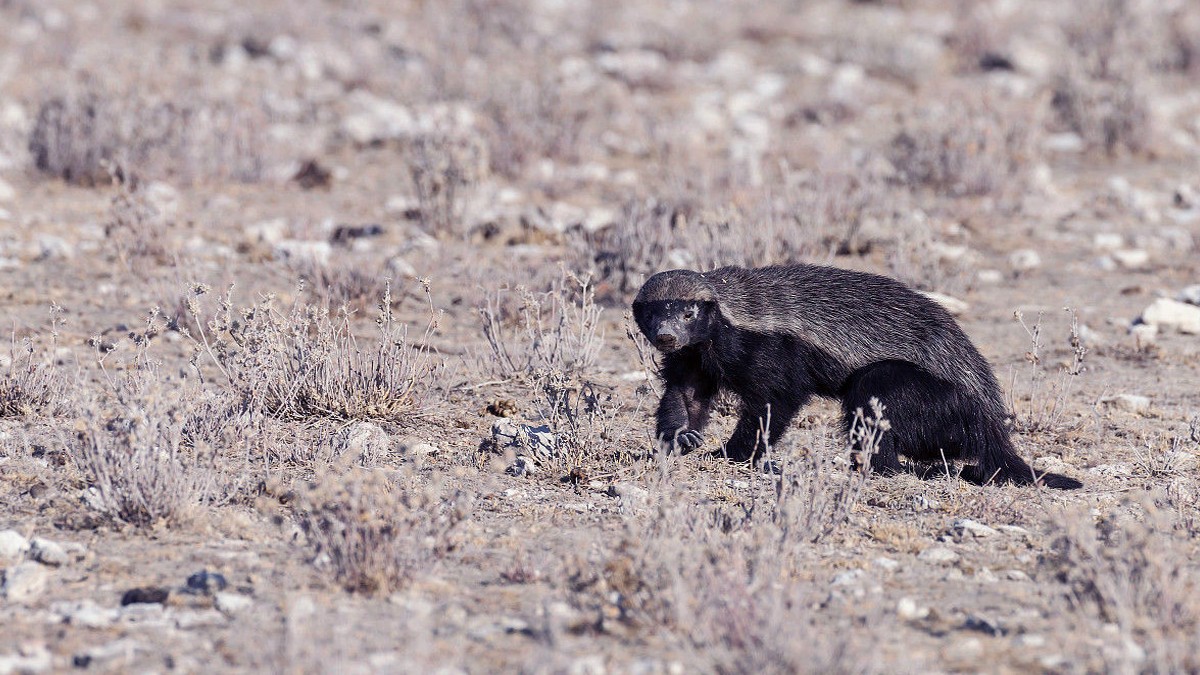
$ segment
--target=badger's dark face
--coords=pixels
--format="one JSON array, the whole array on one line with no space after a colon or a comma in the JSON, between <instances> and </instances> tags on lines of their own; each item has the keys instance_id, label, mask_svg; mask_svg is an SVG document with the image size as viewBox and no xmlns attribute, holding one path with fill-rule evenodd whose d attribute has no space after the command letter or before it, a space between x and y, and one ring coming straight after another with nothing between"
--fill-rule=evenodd
<instances>
[{"instance_id":1,"label":"badger's dark face","mask_svg":"<svg viewBox=\"0 0 1200 675\"><path fill-rule=\"evenodd\" d=\"M714 302L697 300L658 300L656 301L636 301L633 305L634 317L641 331L652 344L663 353L670 353L685 347L711 340L714 327L714 322L717 312Z\"/></svg>"}]
</instances>

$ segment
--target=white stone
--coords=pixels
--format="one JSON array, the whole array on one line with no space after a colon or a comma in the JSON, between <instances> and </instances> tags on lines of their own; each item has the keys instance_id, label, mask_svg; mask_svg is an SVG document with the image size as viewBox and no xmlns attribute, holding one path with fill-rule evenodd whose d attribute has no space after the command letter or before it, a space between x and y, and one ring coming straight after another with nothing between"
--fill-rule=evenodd
<instances>
[{"instance_id":1,"label":"white stone","mask_svg":"<svg viewBox=\"0 0 1200 675\"><path fill-rule=\"evenodd\" d=\"M385 212L389 215L407 217L412 214L420 212L420 203L417 197L405 195L394 195L386 200L384 207Z\"/></svg>"},{"instance_id":2,"label":"white stone","mask_svg":"<svg viewBox=\"0 0 1200 675\"><path fill-rule=\"evenodd\" d=\"M0 674L6 675L10 673L36 673L50 670L53 664L52 655L44 646L40 645L34 647L22 647L17 654L0 655Z\"/></svg>"},{"instance_id":3,"label":"white stone","mask_svg":"<svg viewBox=\"0 0 1200 675\"><path fill-rule=\"evenodd\" d=\"M982 567L975 572L974 577L975 581L982 583L996 583L999 579L996 574L986 567Z\"/></svg>"},{"instance_id":4,"label":"white stone","mask_svg":"<svg viewBox=\"0 0 1200 675\"><path fill-rule=\"evenodd\" d=\"M275 253L277 258L308 262L319 265L328 265L332 252L332 246L327 241L303 240L292 240L279 241L275 246Z\"/></svg>"},{"instance_id":5,"label":"white stone","mask_svg":"<svg viewBox=\"0 0 1200 675\"><path fill-rule=\"evenodd\" d=\"M1039 253L1032 249L1020 249L1011 253L1008 258L1010 267L1017 271L1026 271L1037 268L1041 265L1041 258Z\"/></svg>"},{"instance_id":6,"label":"white stone","mask_svg":"<svg viewBox=\"0 0 1200 675\"><path fill-rule=\"evenodd\" d=\"M1046 638L1039 634L1024 634L1018 636L1015 640L1016 645L1023 649L1038 649L1045 646L1046 642Z\"/></svg>"},{"instance_id":7,"label":"white stone","mask_svg":"<svg viewBox=\"0 0 1200 675\"><path fill-rule=\"evenodd\" d=\"M5 530L0 532L0 564L5 564L18 561L25 557L30 548L30 544L26 538L14 530Z\"/></svg>"},{"instance_id":8,"label":"white stone","mask_svg":"<svg viewBox=\"0 0 1200 675\"><path fill-rule=\"evenodd\" d=\"M1086 145L1083 139L1080 135L1069 132L1048 135L1043 144L1044 149L1051 152L1068 153L1077 153L1081 152L1085 149Z\"/></svg>"},{"instance_id":9,"label":"white stone","mask_svg":"<svg viewBox=\"0 0 1200 675\"><path fill-rule=\"evenodd\" d=\"M0 203L13 202L17 195L16 190L7 182L2 178L0 178Z\"/></svg>"},{"instance_id":10,"label":"white stone","mask_svg":"<svg viewBox=\"0 0 1200 675\"><path fill-rule=\"evenodd\" d=\"M1125 239L1123 235L1116 233L1096 233L1093 238L1093 246L1097 251L1106 252L1114 251L1120 249L1125 243Z\"/></svg>"},{"instance_id":11,"label":"white stone","mask_svg":"<svg viewBox=\"0 0 1200 675\"><path fill-rule=\"evenodd\" d=\"M1149 252L1143 249L1122 249L1111 252L1112 258L1122 267L1126 269L1136 269L1144 266L1149 262L1150 258Z\"/></svg>"},{"instance_id":12,"label":"white stone","mask_svg":"<svg viewBox=\"0 0 1200 675\"><path fill-rule=\"evenodd\" d=\"M1138 324L1130 327L1130 333L1134 340L1136 349L1142 349L1156 344L1158 331L1157 326L1150 324Z\"/></svg>"},{"instance_id":13,"label":"white stone","mask_svg":"<svg viewBox=\"0 0 1200 675\"><path fill-rule=\"evenodd\" d=\"M416 268L407 260L399 255L390 259L387 264L388 271L392 275L394 279L411 279L418 276Z\"/></svg>"},{"instance_id":14,"label":"white stone","mask_svg":"<svg viewBox=\"0 0 1200 675\"><path fill-rule=\"evenodd\" d=\"M929 608L918 604L913 598L907 597L903 597L898 601L896 611L897 615L902 619L907 620L917 620L922 619L928 616L930 612Z\"/></svg>"},{"instance_id":15,"label":"white stone","mask_svg":"<svg viewBox=\"0 0 1200 675\"><path fill-rule=\"evenodd\" d=\"M78 602L59 603L52 607L52 611L60 616L62 620L72 625L90 628L105 628L113 624L120 615L119 609L102 607L92 600L88 599Z\"/></svg>"},{"instance_id":16,"label":"white stone","mask_svg":"<svg viewBox=\"0 0 1200 675\"><path fill-rule=\"evenodd\" d=\"M73 258L75 251L71 243L62 237L55 235L42 234L38 236L35 243L36 257L40 260L64 260Z\"/></svg>"},{"instance_id":17,"label":"white stone","mask_svg":"<svg viewBox=\"0 0 1200 675\"><path fill-rule=\"evenodd\" d=\"M392 440L380 426L374 423L360 421L351 424L336 434L334 444L338 456L345 462L364 465L371 465L389 455L392 447Z\"/></svg>"},{"instance_id":18,"label":"white stone","mask_svg":"<svg viewBox=\"0 0 1200 675\"><path fill-rule=\"evenodd\" d=\"M1151 399L1145 396L1130 394L1121 394L1117 395L1104 397L1099 400L1100 404L1109 408L1140 414L1144 414L1150 411L1151 403Z\"/></svg>"},{"instance_id":19,"label":"white stone","mask_svg":"<svg viewBox=\"0 0 1200 675\"><path fill-rule=\"evenodd\" d=\"M284 240L288 229L288 220L285 218L275 218L251 225L245 228L245 234L247 239L254 242L261 242L271 244L276 244Z\"/></svg>"},{"instance_id":20,"label":"white stone","mask_svg":"<svg viewBox=\"0 0 1200 675\"><path fill-rule=\"evenodd\" d=\"M440 451L438 447L432 444L426 443L418 443L408 448L408 453L416 455L434 455L439 453Z\"/></svg>"},{"instance_id":21,"label":"white stone","mask_svg":"<svg viewBox=\"0 0 1200 675\"><path fill-rule=\"evenodd\" d=\"M93 647L82 653L94 662L104 662L119 659L126 662L132 660L137 652L142 650L141 645L131 638L122 638L111 642Z\"/></svg>"},{"instance_id":22,"label":"white stone","mask_svg":"<svg viewBox=\"0 0 1200 675\"><path fill-rule=\"evenodd\" d=\"M1182 333L1193 334L1200 334L1200 307L1167 298L1157 298L1143 313L1141 318L1144 323L1163 327L1174 328Z\"/></svg>"},{"instance_id":23,"label":"white stone","mask_svg":"<svg viewBox=\"0 0 1200 675\"><path fill-rule=\"evenodd\" d=\"M68 555L63 546L55 542L42 538L34 538L30 543L30 556L35 560L44 564L57 567L67 563L69 559Z\"/></svg>"},{"instance_id":24,"label":"white stone","mask_svg":"<svg viewBox=\"0 0 1200 675\"><path fill-rule=\"evenodd\" d=\"M156 181L151 183L144 188L144 196L147 202L164 218L169 220L174 218L178 211L180 200L180 195L178 190L169 184L160 181Z\"/></svg>"},{"instance_id":25,"label":"white stone","mask_svg":"<svg viewBox=\"0 0 1200 675\"><path fill-rule=\"evenodd\" d=\"M613 210L605 208L596 208L588 212L582 223L582 228L587 232L594 233L610 226L617 222L619 217Z\"/></svg>"},{"instance_id":26,"label":"white stone","mask_svg":"<svg viewBox=\"0 0 1200 675\"><path fill-rule=\"evenodd\" d=\"M996 530L988 526L973 520L965 518L961 518L953 521L952 526L952 530L961 535L979 538L992 536L997 534Z\"/></svg>"},{"instance_id":27,"label":"white stone","mask_svg":"<svg viewBox=\"0 0 1200 675\"><path fill-rule=\"evenodd\" d=\"M844 586L857 584L863 575L862 569L855 569L842 572L836 575L832 581L832 586Z\"/></svg>"},{"instance_id":28,"label":"white stone","mask_svg":"<svg viewBox=\"0 0 1200 675\"><path fill-rule=\"evenodd\" d=\"M1003 281L1003 274L1001 271L993 269L982 269L977 272L976 277L979 282L983 284L997 284Z\"/></svg>"},{"instance_id":29,"label":"white stone","mask_svg":"<svg viewBox=\"0 0 1200 675\"><path fill-rule=\"evenodd\" d=\"M253 603L253 599L237 593L223 592L218 592L214 597L214 606L220 611L226 614L231 615L239 613L251 607Z\"/></svg>"},{"instance_id":30,"label":"white stone","mask_svg":"<svg viewBox=\"0 0 1200 675\"><path fill-rule=\"evenodd\" d=\"M1200 306L1200 284L1194 284L1185 288L1177 295L1177 299L1188 304Z\"/></svg>"},{"instance_id":31,"label":"white stone","mask_svg":"<svg viewBox=\"0 0 1200 675\"><path fill-rule=\"evenodd\" d=\"M941 306L953 316L960 316L966 313L970 307L968 303L952 296L932 291L920 291L923 295Z\"/></svg>"},{"instance_id":32,"label":"white stone","mask_svg":"<svg viewBox=\"0 0 1200 675\"><path fill-rule=\"evenodd\" d=\"M886 571L895 571L899 569L900 563L894 559L882 556L874 559L873 562L874 566Z\"/></svg>"},{"instance_id":33,"label":"white stone","mask_svg":"<svg viewBox=\"0 0 1200 675\"><path fill-rule=\"evenodd\" d=\"M370 94L361 89L357 89L349 97L350 108L358 110L342 118L341 131L357 145L365 145L409 136L419 131L418 121L410 110L397 102L380 98Z\"/></svg>"},{"instance_id":34,"label":"white stone","mask_svg":"<svg viewBox=\"0 0 1200 675\"><path fill-rule=\"evenodd\" d=\"M927 562L942 564L953 563L959 559L959 555L954 551L946 547L936 546L923 550L918 556L919 559Z\"/></svg>"},{"instance_id":35,"label":"white stone","mask_svg":"<svg viewBox=\"0 0 1200 675\"><path fill-rule=\"evenodd\" d=\"M44 566L32 561L26 561L5 569L3 573L3 582L0 586L0 592L8 601L16 603L27 603L34 600L44 592L50 575Z\"/></svg>"}]
</instances>

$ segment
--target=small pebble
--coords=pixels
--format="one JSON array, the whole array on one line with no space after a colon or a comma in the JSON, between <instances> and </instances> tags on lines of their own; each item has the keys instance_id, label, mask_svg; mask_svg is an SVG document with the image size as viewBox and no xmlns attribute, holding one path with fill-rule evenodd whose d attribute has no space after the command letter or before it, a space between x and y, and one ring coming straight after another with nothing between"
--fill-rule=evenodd
<instances>
[{"instance_id":1,"label":"small pebble","mask_svg":"<svg viewBox=\"0 0 1200 675\"><path fill-rule=\"evenodd\" d=\"M1139 414L1144 414L1149 412L1151 407L1151 399L1147 396L1128 394L1120 394L1115 396L1103 397L1099 399L1100 404L1108 408Z\"/></svg>"},{"instance_id":2,"label":"small pebble","mask_svg":"<svg viewBox=\"0 0 1200 675\"><path fill-rule=\"evenodd\" d=\"M214 602L214 606L220 611L228 615L237 614L250 607L254 603L251 598L235 593L222 592L215 595Z\"/></svg>"},{"instance_id":3,"label":"small pebble","mask_svg":"<svg viewBox=\"0 0 1200 675\"><path fill-rule=\"evenodd\" d=\"M67 563L69 558L65 548L61 545L55 542L41 538L34 538L30 543L30 554L33 559L46 565L57 567Z\"/></svg>"},{"instance_id":4,"label":"small pebble","mask_svg":"<svg viewBox=\"0 0 1200 675\"><path fill-rule=\"evenodd\" d=\"M5 530L0 532L0 563L6 562L14 562L24 558L30 549L30 542L23 536L14 530Z\"/></svg>"},{"instance_id":5,"label":"small pebble","mask_svg":"<svg viewBox=\"0 0 1200 675\"><path fill-rule=\"evenodd\" d=\"M925 549L918 555L918 559L935 563L943 564L955 562L959 559L959 555L954 551L946 547L938 546Z\"/></svg>"},{"instance_id":6,"label":"small pebble","mask_svg":"<svg viewBox=\"0 0 1200 675\"><path fill-rule=\"evenodd\" d=\"M226 578L221 574L203 570L189 576L186 582L186 592L197 594L195 593L211 594L225 589L228 585Z\"/></svg>"},{"instance_id":7,"label":"small pebble","mask_svg":"<svg viewBox=\"0 0 1200 675\"><path fill-rule=\"evenodd\" d=\"M120 606L126 606L136 604L161 604L165 602L169 595L169 590L162 587L141 587L128 590L122 596Z\"/></svg>"}]
</instances>

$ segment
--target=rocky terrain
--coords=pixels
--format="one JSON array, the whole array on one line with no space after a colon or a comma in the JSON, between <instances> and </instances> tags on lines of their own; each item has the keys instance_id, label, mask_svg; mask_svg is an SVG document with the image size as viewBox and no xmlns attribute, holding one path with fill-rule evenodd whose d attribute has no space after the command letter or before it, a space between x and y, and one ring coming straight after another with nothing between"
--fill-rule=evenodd
<instances>
[{"instance_id":1,"label":"rocky terrain","mask_svg":"<svg viewBox=\"0 0 1200 675\"><path fill-rule=\"evenodd\" d=\"M1200 5L1182 1L731 0L615 2L546 0L309 0L236 3L223 0L0 0L0 321L9 338L0 368L0 673L95 672L1191 672L1200 670L1200 468ZM655 358L627 315L633 293L656 270L786 262L830 264L892 275L946 304L994 366L1011 402L1015 443L1036 468L1082 479L1082 491L967 484L950 463L926 476L869 477L853 471L832 401L812 405L772 456L777 474L733 464L718 456L737 406L724 400L703 451L680 457L657 454L650 433L659 390ZM887 413L864 412L863 429L879 434Z\"/></svg>"}]
</instances>

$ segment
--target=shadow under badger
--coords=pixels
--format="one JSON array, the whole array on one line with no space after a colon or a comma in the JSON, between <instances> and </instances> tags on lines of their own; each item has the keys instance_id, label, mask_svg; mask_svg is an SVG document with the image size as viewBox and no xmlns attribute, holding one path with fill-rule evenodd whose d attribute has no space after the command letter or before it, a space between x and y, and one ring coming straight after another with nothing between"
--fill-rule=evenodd
<instances>
[{"instance_id":1,"label":"shadow under badger","mask_svg":"<svg viewBox=\"0 0 1200 675\"><path fill-rule=\"evenodd\" d=\"M870 398L880 399L891 425L880 450L872 457L872 468L883 475L901 469L897 454L919 462L959 460L967 464L961 475L972 482L1040 483L1057 489L1081 488L1080 481L1056 474L1037 475L1015 452L1006 425L1006 409L998 382L989 365L955 321L941 306L888 277L830 267L797 265L751 269L728 267L704 273L682 270L662 272L646 280L632 306L640 330L664 355L660 373L666 387L657 412L657 438L687 452L700 446L717 393L729 389L741 399L742 413L724 452L735 461L752 461L760 450L760 430L766 423L770 442L778 442L800 409L815 395L843 400L844 424L849 425L857 408L868 410Z\"/></svg>"}]
</instances>

